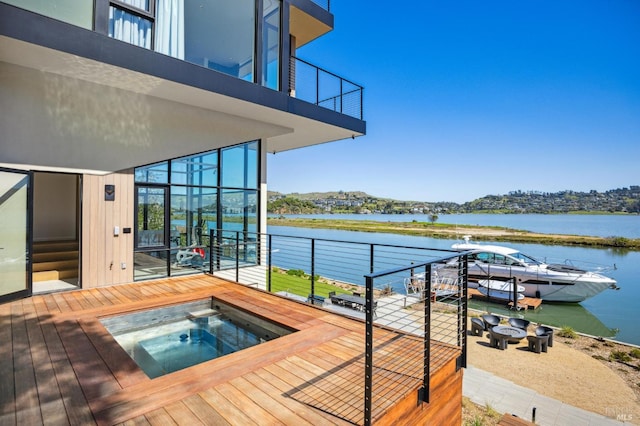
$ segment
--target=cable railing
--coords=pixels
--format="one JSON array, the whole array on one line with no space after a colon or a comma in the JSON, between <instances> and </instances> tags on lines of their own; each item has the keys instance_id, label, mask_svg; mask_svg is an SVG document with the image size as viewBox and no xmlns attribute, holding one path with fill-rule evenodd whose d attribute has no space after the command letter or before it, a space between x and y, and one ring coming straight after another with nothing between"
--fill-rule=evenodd
<instances>
[{"instance_id":1,"label":"cable railing","mask_svg":"<svg viewBox=\"0 0 640 426\"><path fill-rule=\"evenodd\" d=\"M363 116L363 87L303 60L292 56L290 62L290 95L297 98L334 111L362 120Z\"/></svg>"},{"instance_id":2,"label":"cable railing","mask_svg":"<svg viewBox=\"0 0 640 426\"><path fill-rule=\"evenodd\" d=\"M401 267L366 275L365 389L364 425L369 425L393 404L417 391L417 400L421 403L429 403L431 398L431 378L433 373L455 359L456 370L466 367L467 277L467 254L462 253L418 264ZM395 288L400 282L405 289L404 300L375 296L388 287ZM386 346L390 329L403 338L396 338L392 352ZM389 377L397 378L390 382Z\"/></svg>"},{"instance_id":3,"label":"cable railing","mask_svg":"<svg viewBox=\"0 0 640 426\"><path fill-rule=\"evenodd\" d=\"M210 273L277 294L302 303L317 305L334 313L359 319L366 323L362 359L354 360L365 374L341 372L341 378L359 384L363 390L362 397L337 404L338 395L327 396L327 411L339 406L348 411L333 414L358 424L370 424L403 398L412 398L425 403L429 403L431 386L430 379L435 372L449 363L455 362L456 370L466 366L467 272L467 254L439 249L311 238L272 234L260 234L217 230L210 233Z\"/></svg>"}]
</instances>

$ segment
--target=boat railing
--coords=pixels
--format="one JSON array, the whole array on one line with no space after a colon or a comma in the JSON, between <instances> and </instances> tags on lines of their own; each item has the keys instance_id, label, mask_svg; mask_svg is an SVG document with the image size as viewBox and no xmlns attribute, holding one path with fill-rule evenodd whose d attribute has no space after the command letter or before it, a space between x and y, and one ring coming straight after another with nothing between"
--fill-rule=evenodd
<instances>
[{"instance_id":1,"label":"boat railing","mask_svg":"<svg viewBox=\"0 0 640 426\"><path fill-rule=\"evenodd\" d=\"M611 265L585 261L569 259L563 259L545 258L545 263L548 265L565 265L570 268L572 268L586 272L598 273L599 274L617 270L616 264L611 264Z\"/></svg>"}]
</instances>

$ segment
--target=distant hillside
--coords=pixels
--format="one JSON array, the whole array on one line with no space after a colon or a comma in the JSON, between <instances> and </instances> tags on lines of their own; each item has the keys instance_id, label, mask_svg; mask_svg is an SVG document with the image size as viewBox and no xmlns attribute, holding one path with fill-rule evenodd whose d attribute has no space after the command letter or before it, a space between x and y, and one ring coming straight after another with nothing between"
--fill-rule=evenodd
<instances>
[{"instance_id":1,"label":"distant hillside","mask_svg":"<svg viewBox=\"0 0 640 426\"><path fill-rule=\"evenodd\" d=\"M513 191L505 195L488 195L466 203L403 201L375 197L360 191L343 191L284 194L268 191L268 212L282 214L295 213L356 213L360 214L377 213L395 214L468 213L634 213L640 213L640 186L634 185L627 188L622 188L601 192L593 190L588 192L562 191L555 193L548 193L536 191ZM307 202L302 204L295 200Z\"/></svg>"}]
</instances>

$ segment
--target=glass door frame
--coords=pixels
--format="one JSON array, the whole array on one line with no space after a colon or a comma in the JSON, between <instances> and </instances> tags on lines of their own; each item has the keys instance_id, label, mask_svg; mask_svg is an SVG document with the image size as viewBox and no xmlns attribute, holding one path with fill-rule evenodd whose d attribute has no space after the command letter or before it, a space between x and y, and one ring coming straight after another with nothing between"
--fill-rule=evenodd
<instances>
[{"instance_id":1,"label":"glass door frame","mask_svg":"<svg viewBox=\"0 0 640 426\"><path fill-rule=\"evenodd\" d=\"M23 175L27 178L27 201L25 214L27 215L25 235L26 235L25 247L26 251L25 266L25 288L14 292L0 295L0 303L21 299L32 295L33 286L32 273L33 231L33 172L29 171L0 167L0 172L5 173L11 173Z\"/></svg>"},{"instance_id":2,"label":"glass door frame","mask_svg":"<svg viewBox=\"0 0 640 426\"><path fill-rule=\"evenodd\" d=\"M136 278L135 265L135 259L136 253L146 253L151 254L157 252L165 252L166 256L166 261L164 267L164 273L151 277L154 278L166 277L170 276L170 267L171 263L170 252L171 245L170 236L170 217L169 213L170 193L170 185L166 184L142 183L135 183L134 188L134 244L133 248L134 256L134 281L140 281ZM141 190L163 190L163 219L162 244L139 246L139 234L140 230L139 213L140 206L139 199Z\"/></svg>"}]
</instances>

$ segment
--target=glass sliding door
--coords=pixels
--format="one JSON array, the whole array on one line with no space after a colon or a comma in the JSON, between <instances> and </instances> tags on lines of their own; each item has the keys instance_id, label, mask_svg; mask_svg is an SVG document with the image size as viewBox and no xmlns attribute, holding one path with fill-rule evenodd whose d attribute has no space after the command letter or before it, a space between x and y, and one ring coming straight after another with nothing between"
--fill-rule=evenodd
<instances>
[{"instance_id":1,"label":"glass sliding door","mask_svg":"<svg viewBox=\"0 0 640 426\"><path fill-rule=\"evenodd\" d=\"M30 227L31 221L31 178L29 173L25 172L0 168L0 301L12 300L30 295L31 291Z\"/></svg>"}]
</instances>

